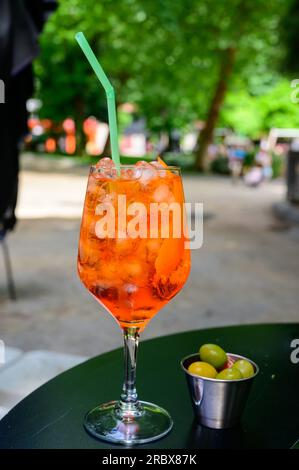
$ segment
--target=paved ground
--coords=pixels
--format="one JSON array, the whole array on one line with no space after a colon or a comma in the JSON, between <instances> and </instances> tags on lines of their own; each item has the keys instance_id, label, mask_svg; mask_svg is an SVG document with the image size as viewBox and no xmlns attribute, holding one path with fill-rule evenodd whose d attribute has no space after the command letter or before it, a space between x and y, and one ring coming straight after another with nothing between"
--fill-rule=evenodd
<instances>
[{"instance_id":1,"label":"paved ground","mask_svg":"<svg viewBox=\"0 0 299 470\"><path fill-rule=\"evenodd\" d=\"M29 352L25 352L19 349L6 347L5 356L5 364L0 367L0 419L15 405L23 398L34 390L60 373L86 360L86 357L76 355L36 350Z\"/></svg>"},{"instance_id":2,"label":"paved ground","mask_svg":"<svg viewBox=\"0 0 299 470\"><path fill-rule=\"evenodd\" d=\"M282 182L275 182L256 189L245 188L242 184L233 186L228 179L211 177L189 177L185 178L187 200L203 201L206 218L204 225L204 244L201 249L192 253L192 272L189 280L183 291L161 312L152 321L144 334L146 338L185 330L217 325L258 322L293 321L298 319L299 292L298 285L299 266L298 262L299 230L281 225L272 218L271 205L283 199L284 189ZM64 353L91 356L121 345L121 335L114 321L80 284L76 274L76 258L79 224L86 183L86 174L78 175L37 173L26 171L22 175L19 211L20 221L16 231L9 238L18 295L18 302L7 301L4 272L0 263L0 336L8 346L19 348L24 351L39 350L50 350Z\"/></svg>"}]
</instances>

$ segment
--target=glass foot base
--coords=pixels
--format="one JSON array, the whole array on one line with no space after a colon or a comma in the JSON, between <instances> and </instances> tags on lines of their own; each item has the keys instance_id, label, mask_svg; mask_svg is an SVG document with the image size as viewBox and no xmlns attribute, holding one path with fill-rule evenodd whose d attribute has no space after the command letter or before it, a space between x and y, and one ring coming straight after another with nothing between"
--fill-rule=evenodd
<instances>
[{"instance_id":1,"label":"glass foot base","mask_svg":"<svg viewBox=\"0 0 299 470\"><path fill-rule=\"evenodd\" d=\"M173 423L171 418L167 411L160 407L151 403L139 401L141 412L136 416L121 418L116 409L117 401L112 401L101 405L88 412L85 417L84 424L85 429L93 436L97 438L108 442L129 445L147 443L162 438L171 430Z\"/></svg>"}]
</instances>

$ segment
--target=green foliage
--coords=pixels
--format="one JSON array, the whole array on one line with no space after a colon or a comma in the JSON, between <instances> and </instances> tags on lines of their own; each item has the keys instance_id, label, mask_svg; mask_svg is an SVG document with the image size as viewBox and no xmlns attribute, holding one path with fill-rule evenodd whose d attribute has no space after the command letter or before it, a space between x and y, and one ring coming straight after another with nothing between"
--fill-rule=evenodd
<instances>
[{"instance_id":1,"label":"green foliage","mask_svg":"<svg viewBox=\"0 0 299 470\"><path fill-rule=\"evenodd\" d=\"M223 127L233 128L238 134L254 137L259 134L263 126L263 115L259 106L258 100L256 97L250 96L248 92L244 89L234 90L229 92L221 114L220 122Z\"/></svg>"},{"instance_id":2,"label":"green foliage","mask_svg":"<svg viewBox=\"0 0 299 470\"><path fill-rule=\"evenodd\" d=\"M269 129L272 127L286 127L290 128L299 127L299 106L291 101L291 93L293 90L290 86L290 82L285 79L281 79L275 87L274 87L266 94L259 99L259 104L264 115L264 129Z\"/></svg>"},{"instance_id":3,"label":"green foliage","mask_svg":"<svg viewBox=\"0 0 299 470\"><path fill-rule=\"evenodd\" d=\"M80 123L85 116L92 115L107 121L105 94L74 39L75 32L83 30L115 87L118 103L132 102L137 105L139 115L145 116L149 127L153 132L168 131L176 127L183 129L196 119L205 119L219 72L219 66L223 51L230 46L237 47L237 60L228 95L221 117L221 125L233 127L239 133L255 136L274 125L284 127L298 126L298 109L289 100L288 82L273 74L283 53L283 48L280 44L278 25L291 0L273 0L269 3L262 0L193 0L176 1L168 0L102 0L60 0L58 9L49 20L41 37L41 55L35 66L37 78L37 96L43 100L42 116L58 121L71 115ZM125 117L121 116L121 128L125 126Z\"/></svg>"},{"instance_id":4,"label":"green foliage","mask_svg":"<svg viewBox=\"0 0 299 470\"><path fill-rule=\"evenodd\" d=\"M292 89L288 80L281 78L271 86L269 86L267 92L257 96L250 94L248 90L243 89L233 90L228 94L226 102L222 110L221 119L221 124L226 127L231 127L238 133L249 136L253 138L258 138L263 133L274 127L283 128L299 128L299 106L291 102L291 95Z\"/></svg>"},{"instance_id":5,"label":"green foliage","mask_svg":"<svg viewBox=\"0 0 299 470\"><path fill-rule=\"evenodd\" d=\"M285 46L285 53L282 65L283 65L283 69L292 74L299 74L299 33L298 35L299 27L299 0L292 0L290 7L286 12L281 22L281 38Z\"/></svg>"},{"instance_id":6,"label":"green foliage","mask_svg":"<svg viewBox=\"0 0 299 470\"><path fill-rule=\"evenodd\" d=\"M194 165L195 157L195 155L191 153L173 153L169 152L163 155L163 159L167 165L172 166L178 166L183 169L187 170L191 169Z\"/></svg>"},{"instance_id":7,"label":"green foliage","mask_svg":"<svg viewBox=\"0 0 299 470\"><path fill-rule=\"evenodd\" d=\"M126 112L119 110L118 111L118 130L121 135L125 129L132 124L133 120L133 119L132 115Z\"/></svg>"},{"instance_id":8,"label":"green foliage","mask_svg":"<svg viewBox=\"0 0 299 470\"><path fill-rule=\"evenodd\" d=\"M272 156L272 169L273 173L272 177L275 178L282 176L284 168L285 160L285 158L281 155L279 155L275 153L273 153Z\"/></svg>"}]
</instances>

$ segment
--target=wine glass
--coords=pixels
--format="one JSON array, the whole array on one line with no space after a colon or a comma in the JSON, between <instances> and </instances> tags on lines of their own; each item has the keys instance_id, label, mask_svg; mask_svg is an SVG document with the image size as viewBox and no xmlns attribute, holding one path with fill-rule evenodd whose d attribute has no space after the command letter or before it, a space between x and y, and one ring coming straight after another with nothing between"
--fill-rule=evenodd
<instances>
[{"instance_id":1,"label":"wine glass","mask_svg":"<svg viewBox=\"0 0 299 470\"><path fill-rule=\"evenodd\" d=\"M190 269L190 252L186 231L186 223L184 215L184 196L180 170L176 167L164 167L156 162L151 163L139 162L135 165L122 166L118 173L110 159L105 158L90 169L80 233L78 260L78 272L82 282L90 292L108 311L115 319L123 332L125 365L123 389L119 400L99 405L86 414L84 425L87 431L96 437L109 442L125 444L133 444L146 443L160 438L168 433L172 427L172 420L167 411L157 405L139 400L135 386L137 350L139 335L153 316L181 290L188 277Z\"/></svg>"}]
</instances>

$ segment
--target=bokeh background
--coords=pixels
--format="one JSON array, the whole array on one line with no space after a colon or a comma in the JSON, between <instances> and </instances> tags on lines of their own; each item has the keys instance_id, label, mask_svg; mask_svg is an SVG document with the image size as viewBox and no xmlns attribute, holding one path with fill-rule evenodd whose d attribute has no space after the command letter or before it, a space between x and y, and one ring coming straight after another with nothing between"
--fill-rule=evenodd
<instances>
[{"instance_id":1,"label":"bokeh background","mask_svg":"<svg viewBox=\"0 0 299 470\"><path fill-rule=\"evenodd\" d=\"M121 334L115 322L81 285L76 272L77 245L89 164L110 153L105 94L73 37L78 30L84 32L115 88L117 101L120 149L123 163L155 159L159 153L167 163L182 166L187 201L204 202L204 242L202 248L192 252L192 271L188 282L182 292L152 320L142 337L146 338L192 329L232 324L298 321L299 173L299 94L297 90L299 75L298 37L299 19L299 0L293 0L199 0L100 0L60 0L56 10L49 18L40 36L40 54L34 63L35 92L27 103L29 131L22 146L19 200L17 208L18 225L4 240L9 247L16 298L7 288L7 270L0 260L0 337L6 344L6 363L0 367L0 412L3 416L13 404L46 380L63 370L87 358L121 345Z\"/></svg>"}]
</instances>

